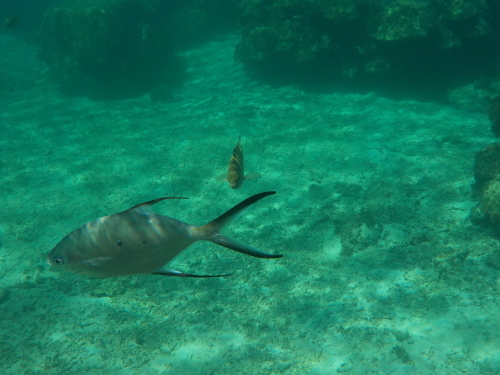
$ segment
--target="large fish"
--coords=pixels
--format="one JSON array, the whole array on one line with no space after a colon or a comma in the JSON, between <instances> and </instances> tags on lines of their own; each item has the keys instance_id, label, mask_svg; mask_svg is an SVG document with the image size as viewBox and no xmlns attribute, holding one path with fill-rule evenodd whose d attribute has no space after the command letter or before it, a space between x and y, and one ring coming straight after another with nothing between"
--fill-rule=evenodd
<instances>
[{"instance_id":1,"label":"large fish","mask_svg":"<svg viewBox=\"0 0 500 375\"><path fill-rule=\"evenodd\" d=\"M229 184L232 189L237 189L242 185L244 180L250 180L259 178L260 174L255 172L251 172L246 175L244 173L244 161L243 152L241 144L241 137L240 137L236 146L233 151L232 156L228 164L228 169L227 173L216 178L221 181L227 180Z\"/></svg>"},{"instance_id":2,"label":"large fish","mask_svg":"<svg viewBox=\"0 0 500 375\"><path fill-rule=\"evenodd\" d=\"M188 274L163 267L185 249L196 241L203 240L212 242L244 254L260 258L278 258L283 256L269 254L221 234L220 231L233 219L239 216L249 206L274 192L264 192L253 196L241 202L211 222L203 226L195 226L164 216L147 211L147 207L165 199L186 199L164 197L143 203L119 213L103 217L85 224L69 234L57 244L47 257L48 264L62 270L97 277L113 277L140 274L156 274L170 276L195 277L219 277L228 275L207 276Z\"/></svg>"}]
</instances>

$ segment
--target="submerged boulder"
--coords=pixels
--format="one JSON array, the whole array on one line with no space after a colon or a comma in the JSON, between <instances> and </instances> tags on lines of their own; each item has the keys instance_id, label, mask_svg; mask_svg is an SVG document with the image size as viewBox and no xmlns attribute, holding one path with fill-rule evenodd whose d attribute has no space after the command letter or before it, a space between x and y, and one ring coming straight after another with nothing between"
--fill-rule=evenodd
<instances>
[{"instance_id":1,"label":"submerged boulder","mask_svg":"<svg viewBox=\"0 0 500 375\"><path fill-rule=\"evenodd\" d=\"M173 51L166 42L153 9L148 2L139 0L76 0L64 3L48 10L44 16L43 27L43 42L41 56L49 66L54 80L59 83L63 91L71 95L85 95L97 99L113 99L131 97L143 94L163 82L173 63Z\"/></svg>"},{"instance_id":2,"label":"submerged boulder","mask_svg":"<svg viewBox=\"0 0 500 375\"><path fill-rule=\"evenodd\" d=\"M479 194L479 204L471 210L471 222L476 225L493 226L500 229L500 143L494 143L484 147L475 155L474 170L474 175L476 183L476 189Z\"/></svg>"},{"instance_id":3,"label":"submerged boulder","mask_svg":"<svg viewBox=\"0 0 500 375\"><path fill-rule=\"evenodd\" d=\"M473 212L472 219L473 224L486 225L490 225L496 228L500 228L500 178L496 178L488 183L482 192L480 202Z\"/></svg>"},{"instance_id":4,"label":"submerged boulder","mask_svg":"<svg viewBox=\"0 0 500 375\"><path fill-rule=\"evenodd\" d=\"M243 0L241 6L242 38L235 52L235 57L253 71L267 78L275 79L281 77L293 83L303 80L323 83L328 80L359 84L363 83L385 85L391 83L435 86L439 83L456 83L459 79L471 74L486 73L496 65L493 57L500 57L497 43L500 33L496 25L500 12L499 7L492 7L489 0L470 1L466 0L395 0L391 1L357 0Z\"/></svg>"},{"instance_id":5,"label":"submerged boulder","mask_svg":"<svg viewBox=\"0 0 500 375\"><path fill-rule=\"evenodd\" d=\"M486 184L500 176L500 143L494 143L484 147L479 151L475 154L474 169L474 175L477 187L481 191L486 185Z\"/></svg>"}]
</instances>

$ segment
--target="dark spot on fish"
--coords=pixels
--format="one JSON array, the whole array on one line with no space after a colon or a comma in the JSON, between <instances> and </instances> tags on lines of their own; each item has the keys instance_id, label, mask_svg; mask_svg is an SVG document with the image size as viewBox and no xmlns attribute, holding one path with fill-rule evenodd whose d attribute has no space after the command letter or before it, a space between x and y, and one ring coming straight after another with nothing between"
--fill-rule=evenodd
<instances>
[{"instance_id":1,"label":"dark spot on fish","mask_svg":"<svg viewBox=\"0 0 500 375\"><path fill-rule=\"evenodd\" d=\"M118 240L120 241L117 242L118 246L122 246L123 242L122 244L122 241Z\"/></svg>"},{"instance_id":2,"label":"dark spot on fish","mask_svg":"<svg viewBox=\"0 0 500 375\"><path fill-rule=\"evenodd\" d=\"M142 244L146 244L146 241L142 241Z\"/></svg>"}]
</instances>

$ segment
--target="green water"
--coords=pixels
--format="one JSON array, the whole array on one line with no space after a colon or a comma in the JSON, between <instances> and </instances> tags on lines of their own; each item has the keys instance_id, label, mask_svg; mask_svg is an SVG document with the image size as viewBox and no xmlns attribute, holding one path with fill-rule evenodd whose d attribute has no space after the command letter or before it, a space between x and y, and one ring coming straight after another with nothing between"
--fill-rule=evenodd
<instances>
[{"instance_id":1,"label":"green water","mask_svg":"<svg viewBox=\"0 0 500 375\"><path fill-rule=\"evenodd\" d=\"M469 212L475 203L471 194L473 154L491 140L487 115L441 104L405 99L386 99L374 93L310 93L294 87L272 87L248 77L232 57L238 36L228 36L183 53L190 75L173 102L152 102L147 95L134 99L102 102L64 96L46 76L45 65L36 59L37 49L9 34L0 36L2 52L0 63L0 130L2 208L0 212L0 367L3 374L390 374L492 374L500 372L499 297L498 271L485 265L484 259L499 243L487 230L470 225ZM69 232L86 222L161 196L185 196L190 200L162 202L155 211L192 224L205 224L251 194L274 190L278 193L254 205L232 226L231 235L268 252L286 255L273 261L252 258L209 243L198 243L184 252L172 266L187 273L235 275L219 279L191 279L145 275L101 280L50 270L44 256ZM263 175L235 190L216 179L225 169L239 135L242 139L247 169Z\"/></svg>"}]
</instances>

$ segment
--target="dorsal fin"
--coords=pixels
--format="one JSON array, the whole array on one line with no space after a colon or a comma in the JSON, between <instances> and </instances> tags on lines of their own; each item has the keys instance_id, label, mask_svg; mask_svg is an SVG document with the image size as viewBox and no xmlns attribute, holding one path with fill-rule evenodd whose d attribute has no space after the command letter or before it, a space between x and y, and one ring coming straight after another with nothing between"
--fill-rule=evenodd
<instances>
[{"instance_id":1,"label":"dorsal fin","mask_svg":"<svg viewBox=\"0 0 500 375\"><path fill-rule=\"evenodd\" d=\"M155 204L161 201L169 199L188 199L190 198L182 197L163 197L159 198L152 200L136 205L132 207L125 211L128 211L139 208L139 207L143 207Z\"/></svg>"}]
</instances>

